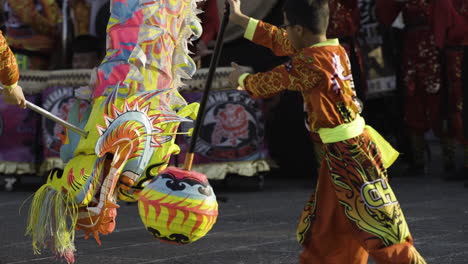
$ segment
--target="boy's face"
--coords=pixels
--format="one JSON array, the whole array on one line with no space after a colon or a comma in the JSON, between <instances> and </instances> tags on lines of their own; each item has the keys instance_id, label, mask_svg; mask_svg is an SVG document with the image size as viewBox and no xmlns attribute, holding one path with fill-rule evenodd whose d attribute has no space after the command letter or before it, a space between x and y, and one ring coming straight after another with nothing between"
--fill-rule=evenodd
<instances>
[{"instance_id":1,"label":"boy's face","mask_svg":"<svg viewBox=\"0 0 468 264\"><path fill-rule=\"evenodd\" d=\"M74 53L73 55L72 64L72 68L75 69L91 69L97 66L99 62L98 61L98 57L96 53L97 52L82 52L80 53Z\"/></svg>"},{"instance_id":2,"label":"boy's face","mask_svg":"<svg viewBox=\"0 0 468 264\"><path fill-rule=\"evenodd\" d=\"M302 39L303 27L299 25L290 25L290 23L287 18L285 13L283 13L283 20L287 34L287 37L289 41L290 41L294 48L298 50L304 48L302 44Z\"/></svg>"}]
</instances>

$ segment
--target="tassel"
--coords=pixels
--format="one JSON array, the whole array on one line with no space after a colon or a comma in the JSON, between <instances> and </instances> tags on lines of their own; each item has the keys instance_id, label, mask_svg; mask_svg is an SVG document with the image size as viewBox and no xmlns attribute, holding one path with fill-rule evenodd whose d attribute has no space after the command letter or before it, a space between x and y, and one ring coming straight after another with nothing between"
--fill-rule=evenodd
<instances>
[{"instance_id":1,"label":"tassel","mask_svg":"<svg viewBox=\"0 0 468 264\"><path fill-rule=\"evenodd\" d=\"M51 247L57 255L66 259L68 263L74 263L74 257L73 255L76 250L74 245L75 231L74 229L78 218L78 206L71 195L56 190L49 184L44 184L35 194L30 209L28 223L26 231L26 235L31 236L34 254L40 254L42 249Z\"/></svg>"}]
</instances>

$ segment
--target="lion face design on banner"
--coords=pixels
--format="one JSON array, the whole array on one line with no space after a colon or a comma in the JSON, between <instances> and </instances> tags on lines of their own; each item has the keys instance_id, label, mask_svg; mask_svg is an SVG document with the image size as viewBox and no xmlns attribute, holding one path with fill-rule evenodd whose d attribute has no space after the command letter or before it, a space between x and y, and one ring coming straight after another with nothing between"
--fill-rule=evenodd
<instances>
[{"instance_id":1,"label":"lion face design on banner","mask_svg":"<svg viewBox=\"0 0 468 264\"><path fill-rule=\"evenodd\" d=\"M238 146L238 141L243 140L248 138L249 132L248 114L244 107L240 105L228 104L223 108L219 110L219 111L215 118L217 122L212 135L212 143L215 145L219 145L225 141L229 143L233 147Z\"/></svg>"}]
</instances>

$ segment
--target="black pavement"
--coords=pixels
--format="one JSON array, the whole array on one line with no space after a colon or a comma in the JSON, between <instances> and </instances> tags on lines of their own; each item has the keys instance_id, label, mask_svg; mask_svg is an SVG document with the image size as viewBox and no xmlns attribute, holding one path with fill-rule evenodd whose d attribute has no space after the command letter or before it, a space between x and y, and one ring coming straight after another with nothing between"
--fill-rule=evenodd
<instances>
[{"instance_id":1,"label":"black pavement","mask_svg":"<svg viewBox=\"0 0 468 264\"><path fill-rule=\"evenodd\" d=\"M295 240L295 230L299 215L305 201L313 189L313 180L301 179L290 179L283 178L266 178L264 191L250 192L239 190L221 190L216 193L226 201L219 203L219 215L216 225L207 236L190 245L180 246L163 243L152 238L143 227L135 204L122 204L118 212L117 227L113 234L102 236L103 246L98 246L92 239L84 240L82 233L78 232L76 239L76 263L107 263L118 264L122 263L209 264L282 264L297 263L301 249ZM441 178L442 171L439 159L433 159L430 163L429 174L422 177L403 177L398 167L392 172L391 184L402 206L417 248L430 264L468 264L468 191L461 182L444 182ZM0 264L38 263L59 263L50 252L44 252L40 255L33 255L29 240L24 234L28 203L19 211L25 199L33 193L22 186L11 192L0 192ZM433 157L440 157L435 151Z\"/></svg>"}]
</instances>

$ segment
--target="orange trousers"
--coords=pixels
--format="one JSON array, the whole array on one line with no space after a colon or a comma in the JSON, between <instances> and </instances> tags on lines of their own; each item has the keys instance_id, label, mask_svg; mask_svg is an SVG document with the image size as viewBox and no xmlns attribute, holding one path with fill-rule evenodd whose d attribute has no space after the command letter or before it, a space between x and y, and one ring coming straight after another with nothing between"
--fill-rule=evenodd
<instances>
[{"instance_id":1,"label":"orange trousers","mask_svg":"<svg viewBox=\"0 0 468 264\"><path fill-rule=\"evenodd\" d=\"M367 264L369 255L373 258L376 264L422 264L426 263L415 248L407 225L400 207L387 181L387 173L381 162L380 153L365 131L361 136L341 142L324 145L325 154L322 163L316 190L305 206L298 228L298 241L305 247L300 257L300 264Z\"/></svg>"}]
</instances>

